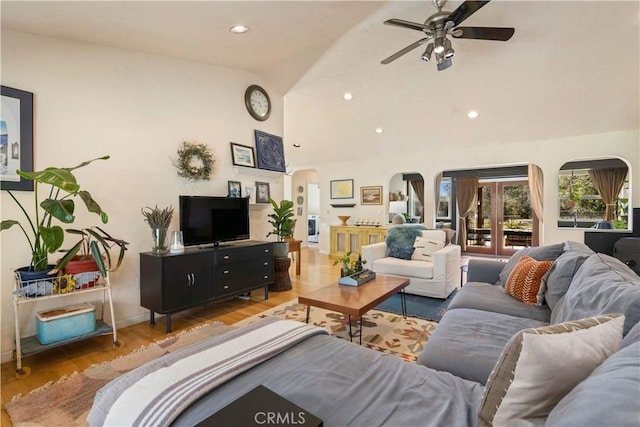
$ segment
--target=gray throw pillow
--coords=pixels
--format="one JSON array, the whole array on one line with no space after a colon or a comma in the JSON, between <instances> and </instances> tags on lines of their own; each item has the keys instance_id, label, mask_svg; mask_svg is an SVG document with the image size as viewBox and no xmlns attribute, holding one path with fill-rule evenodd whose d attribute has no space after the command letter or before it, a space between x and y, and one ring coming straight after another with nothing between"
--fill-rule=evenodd
<instances>
[{"instance_id":1,"label":"gray throw pillow","mask_svg":"<svg viewBox=\"0 0 640 427\"><path fill-rule=\"evenodd\" d=\"M391 245L389 249L389 257L392 257L402 259L409 260L411 259L415 249L414 247L403 247Z\"/></svg>"},{"instance_id":2,"label":"gray throw pillow","mask_svg":"<svg viewBox=\"0 0 640 427\"><path fill-rule=\"evenodd\" d=\"M577 242L567 241L564 245L564 252L556 259L552 268L549 272L543 279L539 290L538 299L539 302L545 301L552 310L567 291L572 280L577 271L588 257L595 253L582 243Z\"/></svg>"},{"instance_id":3,"label":"gray throw pillow","mask_svg":"<svg viewBox=\"0 0 640 427\"><path fill-rule=\"evenodd\" d=\"M617 259L598 252L587 259L576 273L566 293L555 306L551 315L551 323L559 323L607 313L619 313L625 315L624 336L640 319L640 278L627 266Z\"/></svg>"},{"instance_id":4,"label":"gray throw pillow","mask_svg":"<svg viewBox=\"0 0 640 427\"><path fill-rule=\"evenodd\" d=\"M522 249L515 253L508 261L499 275L499 280L494 284L504 286L510 274L515 267L522 256L526 255L538 261L554 261L562 254L564 247L564 243L558 243L560 244L555 244L536 247L531 247Z\"/></svg>"}]
</instances>

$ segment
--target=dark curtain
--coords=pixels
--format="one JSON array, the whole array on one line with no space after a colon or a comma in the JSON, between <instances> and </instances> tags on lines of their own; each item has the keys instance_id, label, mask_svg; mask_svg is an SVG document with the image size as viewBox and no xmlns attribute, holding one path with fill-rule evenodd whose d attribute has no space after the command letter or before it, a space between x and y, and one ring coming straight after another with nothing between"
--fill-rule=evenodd
<instances>
[{"instance_id":1,"label":"dark curtain","mask_svg":"<svg viewBox=\"0 0 640 427\"><path fill-rule=\"evenodd\" d=\"M606 206L604 216L604 221L611 221L615 219L615 202L622 189L625 180L627 176L628 168L617 167L619 168L613 168L591 169L588 172L591 179L595 187Z\"/></svg>"},{"instance_id":2,"label":"dark curtain","mask_svg":"<svg viewBox=\"0 0 640 427\"><path fill-rule=\"evenodd\" d=\"M409 181L411 185L413 190L417 197L419 202L421 203L423 207L421 216L420 217L420 223L424 223L424 213L425 209L424 198L424 179L415 179L410 181Z\"/></svg>"},{"instance_id":3,"label":"dark curtain","mask_svg":"<svg viewBox=\"0 0 640 427\"><path fill-rule=\"evenodd\" d=\"M479 177L456 177L454 181L459 219L458 236L458 241L462 251L465 251L467 247L467 236L466 219L472 212L477 194Z\"/></svg>"}]
</instances>

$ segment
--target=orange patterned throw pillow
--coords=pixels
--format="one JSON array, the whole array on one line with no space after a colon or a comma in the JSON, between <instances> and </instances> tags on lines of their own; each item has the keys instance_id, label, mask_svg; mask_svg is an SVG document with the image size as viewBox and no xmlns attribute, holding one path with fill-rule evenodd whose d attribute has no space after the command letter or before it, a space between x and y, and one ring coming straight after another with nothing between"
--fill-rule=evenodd
<instances>
[{"instance_id":1,"label":"orange patterned throw pillow","mask_svg":"<svg viewBox=\"0 0 640 427\"><path fill-rule=\"evenodd\" d=\"M522 302L527 304L536 305L540 305L537 296L541 283L542 278L552 267L554 261L538 261L528 256L523 255L508 277L505 287L505 292Z\"/></svg>"}]
</instances>

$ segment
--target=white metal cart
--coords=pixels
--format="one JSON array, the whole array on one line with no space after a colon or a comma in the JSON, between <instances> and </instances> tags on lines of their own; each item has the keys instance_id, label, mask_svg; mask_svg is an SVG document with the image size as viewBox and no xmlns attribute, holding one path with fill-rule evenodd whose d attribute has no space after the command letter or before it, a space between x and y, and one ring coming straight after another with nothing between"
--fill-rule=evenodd
<instances>
[{"instance_id":1,"label":"white metal cart","mask_svg":"<svg viewBox=\"0 0 640 427\"><path fill-rule=\"evenodd\" d=\"M74 275L75 286L70 289L64 281L64 277L55 277L26 281L22 280L16 272L15 287L13 295L16 350L16 375L25 377L29 372L28 368L24 369L22 365L22 358L34 354L74 342L106 334L112 333L114 346L118 346L111 290L108 274L104 277L98 272L90 272ZM21 305L38 302L48 299L54 299L94 292L102 292L102 298L100 310L100 317L96 316L96 327L94 331L86 334L44 345L39 343L36 336L21 338L19 310ZM104 312L105 300L109 305L111 325L104 322Z\"/></svg>"}]
</instances>

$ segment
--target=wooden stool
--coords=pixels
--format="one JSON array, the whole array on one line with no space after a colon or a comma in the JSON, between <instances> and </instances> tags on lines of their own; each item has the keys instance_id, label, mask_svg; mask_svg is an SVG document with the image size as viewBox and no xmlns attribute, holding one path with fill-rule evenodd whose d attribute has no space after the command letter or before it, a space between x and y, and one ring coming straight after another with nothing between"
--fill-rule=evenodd
<instances>
[{"instance_id":1,"label":"wooden stool","mask_svg":"<svg viewBox=\"0 0 640 427\"><path fill-rule=\"evenodd\" d=\"M289 270L291 263L291 259L288 257L275 257L274 260L274 283L269 286L269 291L278 292L287 291L292 289L292 285L291 280L289 274Z\"/></svg>"}]
</instances>

